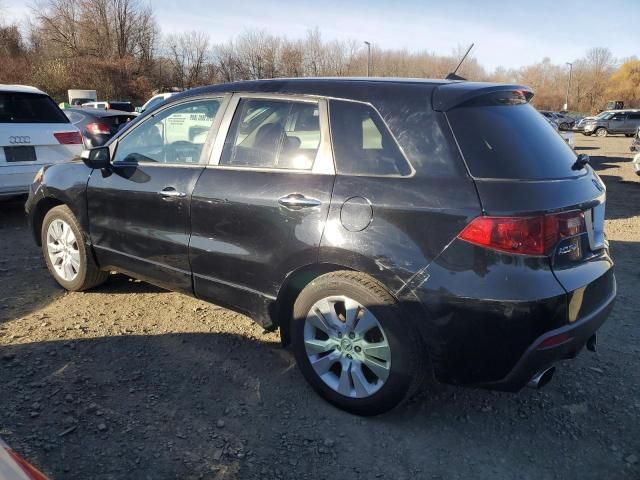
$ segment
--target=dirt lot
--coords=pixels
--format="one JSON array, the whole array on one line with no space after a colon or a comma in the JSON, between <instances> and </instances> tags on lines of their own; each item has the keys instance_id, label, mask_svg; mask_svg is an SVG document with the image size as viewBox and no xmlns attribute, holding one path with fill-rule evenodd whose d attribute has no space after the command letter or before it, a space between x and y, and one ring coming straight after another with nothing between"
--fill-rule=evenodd
<instances>
[{"instance_id":1,"label":"dirt lot","mask_svg":"<svg viewBox=\"0 0 640 480\"><path fill-rule=\"evenodd\" d=\"M552 383L540 391L527 390L515 395L445 386L418 395L412 402L380 418L362 419L334 409L312 392L299 373L290 352L279 347L277 333L264 333L247 318L215 306L114 274L107 284L89 293L64 293L48 275L38 249L25 229L21 204L0 204L0 436L55 479L273 478L428 479L640 479L640 237L640 180L632 171L627 137L593 138L578 137L579 150L589 155L608 187L607 231L617 268L619 295L613 315L601 330L599 353L583 352L577 360L561 365Z\"/></svg>"}]
</instances>

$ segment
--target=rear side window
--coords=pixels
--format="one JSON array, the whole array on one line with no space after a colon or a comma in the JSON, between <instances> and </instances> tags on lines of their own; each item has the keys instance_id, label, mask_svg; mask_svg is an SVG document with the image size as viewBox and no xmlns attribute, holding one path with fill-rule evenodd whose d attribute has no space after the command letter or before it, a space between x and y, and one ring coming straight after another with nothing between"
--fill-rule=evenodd
<instances>
[{"instance_id":1,"label":"rear side window","mask_svg":"<svg viewBox=\"0 0 640 480\"><path fill-rule=\"evenodd\" d=\"M69 123L69 120L51 98L46 95L29 93L15 92L0 92L0 123Z\"/></svg>"},{"instance_id":2,"label":"rear side window","mask_svg":"<svg viewBox=\"0 0 640 480\"><path fill-rule=\"evenodd\" d=\"M310 170L313 166L321 140L319 106L314 102L299 102L282 100L242 99L238 105L223 150L220 165L262 168Z\"/></svg>"},{"instance_id":3,"label":"rear side window","mask_svg":"<svg viewBox=\"0 0 640 480\"><path fill-rule=\"evenodd\" d=\"M475 104L452 109L446 114L472 176L479 178L518 179L555 179L579 176L584 172L571 170L577 156L564 140L544 118L530 104L502 105L494 105Z\"/></svg>"},{"instance_id":4,"label":"rear side window","mask_svg":"<svg viewBox=\"0 0 640 480\"><path fill-rule=\"evenodd\" d=\"M628 117L629 120L640 120L640 113L630 113Z\"/></svg>"},{"instance_id":5,"label":"rear side window","mask_svg":"<svg viewBox=\"0 0 640 480\"><path fill-rule=\"evenodd\" d=\"M411 168L391 134L377 112L369 105L355 102L337 101L330 101L330 112L331 130L336 167L339 174L350 175L389 175L394 176L411 175Z\"/></svg>"}]
</instances>

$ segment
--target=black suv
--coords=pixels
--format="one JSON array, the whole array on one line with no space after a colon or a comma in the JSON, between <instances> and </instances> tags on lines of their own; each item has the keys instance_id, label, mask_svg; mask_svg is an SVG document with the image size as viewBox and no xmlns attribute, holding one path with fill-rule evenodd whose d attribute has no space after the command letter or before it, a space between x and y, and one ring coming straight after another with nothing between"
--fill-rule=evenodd
<instances>
[{"instance_id":1,"label":"black suv","mask_svg":"<svg viewBox=\"0 0 640 480\"><path fill-rule=\"evenodd\" d=\"M249 314L267 329L280 328L283 344L291 343L302 373L317 392L337 407L369 416L389 409L416 390L425 373L445 382L515 391L528 384L541 385L550 379L555 361L573 357L585 346L594 347L595 334L614 304L616 285L604 231L605 187L584 158L576 154L529 103L533 92L522 86L449 81L361 79L278 79L225 84L190 90L141 115L106 145L83 153L83 160L53 166L37 174L26 207L35 237L53 277L68 290L85 290L99 285L114 270Z\"/></svg>"}]
</instances>

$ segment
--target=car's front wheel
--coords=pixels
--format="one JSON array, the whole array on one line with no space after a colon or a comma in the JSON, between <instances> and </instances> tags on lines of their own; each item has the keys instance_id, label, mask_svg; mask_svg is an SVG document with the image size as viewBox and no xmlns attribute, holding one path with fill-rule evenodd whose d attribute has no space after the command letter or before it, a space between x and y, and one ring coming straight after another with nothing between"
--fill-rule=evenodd
<instances>
[{"instance_id":1,"label":"car's front wheel","mask_svg":"<svg viewBox=\"0 0 640 480\"><path fill-rule=\"evenodd\" d=\"M96 264L73 214L67 206L61 205L50 210L45 216L42 224L41 235L42 250L48 269L56 281L64 288L71 291L83 291L103 283L108 278L108 272L101 271Z\"/></svg>"},{"instance_id":2,"label":"car's front wheel","mask_svg":"<svg viewBox=\"0 0 640 480\"><path fill-rule=\"evenodd\" d=\"M321 276L311 282L301 293L295 302L292 329L292 343L298 365L306 379L321 396L341 409L360 415L376 415L391 409L410 396L421 383L425 355L417 333L410 320L403 315L400 307L392 296L377 282L368 276L354 272L333 272Z\"/></svg>"},{"instance_id":3,"label":"car's front wheel","mask_svg":"<svg viewBox=\"0 0 640 480\"><path fill-rule=\"evenodd\" d=\"M603 137L607 136L607 132L606 128L602 127L598 127L594 132L597 137Z\"/></svg>"}]
</instances>

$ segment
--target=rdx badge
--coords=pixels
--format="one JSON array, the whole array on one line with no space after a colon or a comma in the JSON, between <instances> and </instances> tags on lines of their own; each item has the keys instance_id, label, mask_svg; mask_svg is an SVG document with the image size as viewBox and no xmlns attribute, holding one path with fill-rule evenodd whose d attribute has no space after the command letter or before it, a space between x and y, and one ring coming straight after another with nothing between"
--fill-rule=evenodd
<instances>
[{"instance_id":1,"label":"rdx badge","mask_svg":"<svg viewBox=\"0 0 640 480\"><path fill-rule=\"evenodd\" d=\"M559 255L563 255L571 253L575 251L578 247L577 243L571 243L571 244L564 246L563 246L558 249L558 253Z\"/></svg>"}]
</instances>

